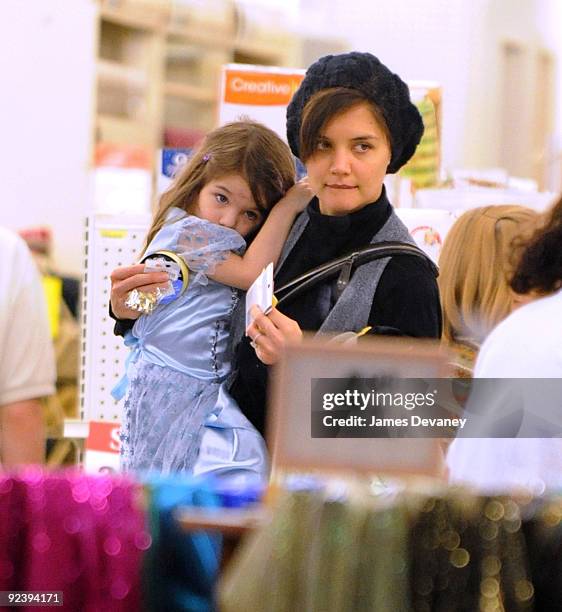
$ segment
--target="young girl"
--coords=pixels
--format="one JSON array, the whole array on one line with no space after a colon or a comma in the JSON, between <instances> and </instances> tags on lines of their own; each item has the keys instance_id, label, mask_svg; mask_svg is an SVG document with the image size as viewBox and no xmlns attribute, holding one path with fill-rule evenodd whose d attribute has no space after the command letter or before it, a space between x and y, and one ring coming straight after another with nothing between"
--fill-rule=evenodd
<instances>
[{"instance_id":1,"label":"young girl","mask_svg":"<svg viewBox=\"0 0 562 612\"><path fill-rule=\"evenodd\" d=\"M127 374L129 380L124 409L122 437L122 468L135 471L191 472L198 456L203 426L215 409L221 387L231 370L229 335L231 316L239 299L239 289L247 289L270 260L276 262L293 221L313 196L305 181L294 185L294 162L288 148L274 132L256 122L242 121L226 125L209 133L170 190L162 196L158 212L148 233L143 261L161 251L172 252L172 259L189 269L187 289L170 303L157 304L152 314L142 314L125 337L126 344L132 347ZM134 309L140 293L133 293L127 304ZM247 249L244 238L253 237Z\"/></svg>"}]
</instances>

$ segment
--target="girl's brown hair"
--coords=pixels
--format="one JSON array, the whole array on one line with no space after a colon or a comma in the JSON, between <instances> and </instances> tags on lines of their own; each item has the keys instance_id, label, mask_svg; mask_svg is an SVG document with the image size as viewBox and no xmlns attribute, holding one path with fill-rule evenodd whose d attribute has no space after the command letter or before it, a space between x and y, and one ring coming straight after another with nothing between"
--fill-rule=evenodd
<instances>
[{"instance_id":1,"label":"girl's brown hair","mask_svg":"<svg viewBox=\"0 0 562 612\"><path fill-rule=\"evenodd\" d=\"M524 237L533 230L539 218L538 213L526 207L514 205L496 205L471 209L458 218L447 234L439 260L440 273L438 279L443 315L443 341L450 344L463 339L469 339L479 344L497 323L507 316L512 308L512 294L508 283Z\"/></svg>"},{"instance_id":2,"label":"girl's brown hair","mask_svg":"<svg viewBox=\"0 0 562 612\"><path fill-rule=\"evenodd\" d=\"M300 159L304 162L314 154L322 131L331 120L349 110L361 104L366 104L371 111L375 120L383 132L389 146L391 148L391 139L390 132L379 107L365 96L361 91L349 88L336 87L321 90L310 98L303 109L300 133L300 140L299 153Z\"/></svg>"},{"instance_id":3,"label":"girl's brown hair","mask_svg":"<svg viewBox=\"0 0 562 612\"><path fill-rule=\"evenodd\" d=\"M176 207L192 213L197 202L199 194L206 184L213 180L230 175L239 175L247 182L257 207L263 211L265 217L270 208L276 203L295 182L295 167L292 155L288 147L275 132L261 124L250 120L243 120L223 125L207 135L174 182L170 189L161 196L158 208L145 242L145 250L164 223L170 208Z\"/></svg>"}]
</instances>

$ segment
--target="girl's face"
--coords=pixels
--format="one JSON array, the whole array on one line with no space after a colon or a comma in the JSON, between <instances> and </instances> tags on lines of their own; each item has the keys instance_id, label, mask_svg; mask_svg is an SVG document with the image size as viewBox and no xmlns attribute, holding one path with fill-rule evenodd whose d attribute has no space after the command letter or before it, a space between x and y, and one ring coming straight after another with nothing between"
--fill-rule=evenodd
<instances>
[{"instance_id":1,"label":"girl's face","mask_svg":"<svg viewBox=\"0 0 562 612\"><path fill-rule=\"evenodd\" d=\"M233 229L241 235L246 236L258 228L263 219L263 214L257 206L247 183L240 175L229 175L209 181L200 192L194 212L198 217L219 225Z\"/></svg>"},{"instance_id":2,"label":"girl's face","mask_svg":"<svg viewBox=\"0 0 562 612\"><path fill-rule=\"evenodd\" d=\"M359 210L369 203L376 201L381 194L383 181L391 156L391 151L384 132L367 104L359 104L330 120L321 133L314 153L306 162L307 174L312 189L318 196L320 210L323 214L336 216L343 215Z\"/></svg>"}]
</instances>

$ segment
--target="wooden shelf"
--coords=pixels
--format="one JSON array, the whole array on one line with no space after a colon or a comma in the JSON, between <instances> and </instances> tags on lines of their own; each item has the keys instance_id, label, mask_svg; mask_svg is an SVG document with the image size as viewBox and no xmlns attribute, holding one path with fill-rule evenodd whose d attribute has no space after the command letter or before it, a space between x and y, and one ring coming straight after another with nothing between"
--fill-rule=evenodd
<instances>
[{"instance_id":1,"label":"wooden shelf","mask_svg":"<svg viewBox=\"0 0 562 612\"><path fill-rule=\"evenodd\" d=\"M243 41L235 43L234 52L242 54L246 56L255 56L256 60L255 63L262 63L274 65L278 65L282 64L282 51L278 48L262 44Z\"/></svg>"},{"instance_id":2,"label":"wooden shelf","mask_svg":"<svg viewBox=\"0 0 562 612\"><path fill-rule=\"evenodd\" d=\"M257 37L241 38L233 0L214 0L208 3L182 3L170 0L96 0L98 7L98 29L99 41L96 66L97 86L94 142L109 141L118 144L141 144L155 149L162 145L164 125L176 125L178 129L208 131L216 125L221 66L235 62L283 66L295 65L295 50L298 46L295 35L272 28L271 32L260 29Z\"/></svg>"},{"instance_id":3,"label":"wooden shelf","mask_svg":"<svg viewBox=\"0 0 562 612\"><path fill-rule=\"evenodd\" d=\"M100 82L129 88L133 90L137 90L141 91L145 89L147 85L147 77L144 70L118 62L103 59L99 59L97 63L97 74Z\"/></svg>"},{"instance_id":4,"label":"wooden shelf","mask_svg":"<svg viewBox=\"0 0 562 612\"><path fill-rule=\"evenodd\" d=\"M192 28L184 28L176 26L172 26L167 29L168 36L186 43L190 45L194 45L232 52L236 44L234 36L227 32L216 31L211 34L206 33L200 30L196 30Z\"/></svg>"},{"instance_id":5,"label":"wooden shelf","mask_svg":"<svg viewBox=\"0 0 562 612\"><path fill-rule=\"evenodd\" d=\"M96 125L99 141L108 142L135 144L151 147L155 147L154 137L152 128L145 121L110 115L98 115Z\"/></svg>"},{"instance_id":6,"label":"wooden shelf","mask_svg":"<svg viewBox=\"0 0 562 612\"><path fill-rule=\"evenodd\" d=\"M166 46L166 63L172 63L176 62L181 63L187 63L199 61L202 51L194 45L173 41L175 42L168 42Z\"/></svg>"},{"instance_id":7,"label":"wooden shelf","mask_svg":"<svg viewBox=\"0 0 562 612\"><path fill-rule=\"evenodd\" d=\"M142 30L152 30L164 31L166 27L169 17L168 11L163 9L146 11L141 6L136 7L129 5L121 8L104 5L100 6L100 16L103 20L125 27Z\"/></svg>"},{"instance_id":8,"label":"wooden shelf","mask_svg":"<svg viewBox=\"0 0 562 612\"><path fill-rule=\"evenodd\" d=\"M175 517L182 528L187 531L208 530L216 530L224 535L233 536L239 536L263 526L271 520L271 516L269 510L262 506L245 509L231 508L178 508L175 512Z\"/></svg>"},{"instance_id":9,"label":"wooden shelf","mask_svg":"<svg viewBox=\"0 0 562 612\"><path fill-rule=\"evenodd\" d=\"M164 95L196 102L207 103L215 103L217 99L217 93L215 89L182 83L168 81L164 85Z\"/></svg>"}]
</instances>

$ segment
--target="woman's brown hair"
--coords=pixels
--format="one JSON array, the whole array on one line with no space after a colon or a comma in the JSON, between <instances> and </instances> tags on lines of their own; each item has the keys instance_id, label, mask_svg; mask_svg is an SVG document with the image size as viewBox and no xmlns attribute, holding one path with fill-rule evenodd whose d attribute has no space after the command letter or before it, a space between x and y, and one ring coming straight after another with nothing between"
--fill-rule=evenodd
<instances>
[{"instance_id":1,"label":"woman's brown hair","mask_svg":"<svg viewBox=\"0 0 562 612\"><path fill-rule=\"evenodd\" d=\"M390 133L381 111L377 105L366 97L361 91L342 87L322 89L310 98L303 109L300 136L299 156L304 163L314 154L322 131L331 120L349 110L361 104L366 104L371 111L375 120L383 132L389 146L391 146L391 140Z\"/></svg>"},{"instance_id":2,"label":"woman's brown hair","mask_svg":"<svg viewBox=\"0 0 562 612\"><path fill-rule=\"evenodd\" d=\"M496 205L471 209L460 216L448 232L439 259L440 274L438 279L443 315L443 341L450 344L466 338L479 344L497 323L507 316L512 308L512 296L509 281L520 246L526 234L532 232L539 218L538 213L526 207L514 205Z\"/></svg>"},{"instance_id":3,"label":"woman's brown hair","mask_svg":"<svg viewBox=\"0 0 562 612\"><path fill-rule=\"evenodd\" d=\"M270 208L281 199L287 190L295 183L295 167L292 155L288 147L275 132L261 124L250 120L243 120L227 124L214 130L207 135L172 185L160 198L158 209L146 239L144 250L164 224L169 210L174 206L192 214L200 192L210 181L230 175L239 175L247 182L257 207L263 211L265 217Z\"/></svg>"},{"instance_id":4,"label":"woman's brown hair","mask_svg":"<svg viewBox=\"0 0 562 612\"><path fill-rule=\"evenodd\" d=\"M562 198L560 198L547 215L544 225L538 229L526 245L516 270L511 281L511 288L518 293L525 293L534 292L540 294L546 294L551 293L562 286Z\"/></svg>"}]
</instances>

